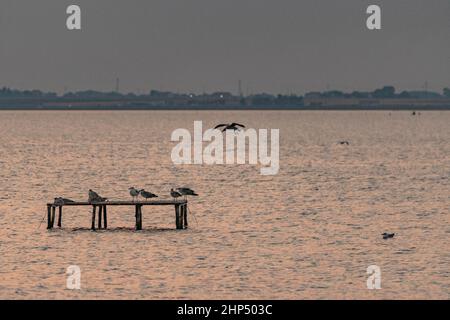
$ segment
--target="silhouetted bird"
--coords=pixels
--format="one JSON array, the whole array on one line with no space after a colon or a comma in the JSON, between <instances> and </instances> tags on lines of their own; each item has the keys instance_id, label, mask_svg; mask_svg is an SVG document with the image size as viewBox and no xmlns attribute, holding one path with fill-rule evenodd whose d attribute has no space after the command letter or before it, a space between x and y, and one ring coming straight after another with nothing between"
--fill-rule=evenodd
<instances>
[{"instance_id":1,"label":"silhouetted bird","mask_svg":"<svg viewBox=\"0 0 450 320\"><path fill-rule=\"evenodd\" d=\"M382 235L384 240L391 239L389 238L394 238L395 234L396 233L390 233L392 234L388 233L383 233Z\"/></svg>"},{"instance_id":2,"label":"silhouetted bird","mask_svg":"<svg viewBox=\"0 0 450 320\"><path fill-rule=\"evenodd\" d=\"M245 128L245 125L240 124L236 123L232 123L230 124L221 124L217 125L214 129L218 129L223 127L222 133L228 130L238 131L242 129L240 128Z\"/></svg>"},{"instance_id":3,"label":"silhouetted bird","mask_svg":"<svg viewBox=\"0 0 450 320\"><path fill-rule=\"evenodd\" d=\"M182 194L178 192L173 189L171 189L171 193L170 193L172 198L176 199L177 198L181 197L182 195Z\"/></svg>"},{"instance_id":4,"label":"silhouetted bird","mask_svg":"<svg viewBox=\"0 0 450 320\"><path fill-rule=\"evenodd\" d=\"M57 205L63 205L67 203L72 203L76 202L74 201L73 200L60 197L56 198L54 198L54 204Z\"/></svg>"},{"instance_id":5,"label":"silhouetted bird","mask_svg":"<svg viewBox=\"0 0 450 320\"><path fill-rule=\"evenodd\" d=\"M133 201L139 196L140 192L140 190L139 190L134 187L131 187L129 188L130 194L132 197Z\"/></svg>"},{"instance_id":6,"label":"silhouetted bird","mask_svg":"<svg viewBox=\"0 0 450 320\"><path fill-rule=\"evenodd\" d=\"M340 145L349 145L351 144L347 141L342 141L338 142Z\"/></svg>"},{"instance_id":7,"label":"silhouetted bird","mask_svg":"<svg viewBox=\"0 0 450 320\"><path fill-rule=\"evenodd\" d=\"M102 197L94 191L90 189L89 190L89 195L88 202L103 202L107 200L107 198L104 198Z\"/></svg>"},{"instance_id":8,"label":"silhouetted bird","mask_svg":"<svg viewBox=\"0 0 450 320\"><path fill-rule=\"evenodd\" d=\"M188 196L198 196L198 194L193 190L189 188L177 188L177 190L181 195L185 196L185 198Z\"/></svg>"},{"instance_id":9,"label":"silhouetted bird","mask_svg":"<svg viewBox=\"0 0 450 320\"><path fill-rule=\"evenodd\" d=\"M140 192L141 196L147 200L149 199L158 197L158 196L150 192L148 192L143 189Z\"/></svg>"}]
</instances>

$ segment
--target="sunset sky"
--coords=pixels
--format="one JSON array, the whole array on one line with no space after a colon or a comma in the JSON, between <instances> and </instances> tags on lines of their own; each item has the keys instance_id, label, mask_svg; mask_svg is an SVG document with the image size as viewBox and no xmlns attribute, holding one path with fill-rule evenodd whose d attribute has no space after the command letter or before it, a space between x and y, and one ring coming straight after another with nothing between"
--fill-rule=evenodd
<instances>
[{"instance_id":1,"label":"sunset sky","mask_svg":"<svg viewBox=\"0 0 450 320\"><path fill-rule=\"evenodd\" d=\"M377 1L355 0L340 1L322 0L199 0L179 1L172 0L132 1L102 0L90 1L44 0L36 1L14 0L1 0L0 8L0 85L22 89L33 88L56 91L92 89L101 90L114 90L116 77L121 78L121 91L147 92L151 89L196 92L223 90L237 92L238 80L242 80L244 92L295 93L302 94L307 91L333 89L346 90L370 90L386 84L394 85L399 89L422 89L426 80L430 89L439 91L450 84L450 0L413 0ZM369 4L377 4L382 6L382 31L370 31L366 29L366 9ZM68 31L66 27L66 7L71 4L79 4L82 10L82 31Z\"/></svg>"}]
</instances>

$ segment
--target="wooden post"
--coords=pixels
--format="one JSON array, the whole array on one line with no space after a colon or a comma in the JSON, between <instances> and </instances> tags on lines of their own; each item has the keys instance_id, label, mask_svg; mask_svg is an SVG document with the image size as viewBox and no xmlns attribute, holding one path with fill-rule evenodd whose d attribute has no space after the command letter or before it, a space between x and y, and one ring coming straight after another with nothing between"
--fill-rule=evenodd
<instances>
[{"instance_id":1,"label":"wooden post","mask_svg":"<svg viewBox=\"0 0 450 320\"><path fill-rule=\"evenodd\" d=\"M51 223L51 206L49 205L47 205L47 229L51 229L52 228Z\"/></svg>"},{"instance_id":2,"label":"wooden post","mask_svg":"<svg viewBox=\"0 0 450 320\"><path fill-rule=\"evenodd\" d=\"M142 230L142 207L140 204L139 209L139 230Z\"/></svg>"},{"instance_id":3,"label":"wooden post","mask_svg":"<svg viewBox=\"0 0 450 320\"><path fill-rule=\"evenodd\" d=\"M140 207L137 205L135 205L135 220L136 218L135 228L136 230L140 230L140 213L139 215Z\"/></svg>"},{"instance_id":4,"label":"wooden post","mask_svg":"<svg viewBox=\"0 0 450 320\"><path fill-rule=\"evenodd\" d=\"M93 205L92 221L91 229L94 231L95 231L95 225L96 207L97 206Z\"/></svg>"},{"instance_id":5,"label":"wooden post","mask_svg":"<svg viewBox=\"0 0 450 320\"><path fill-rule=\"evenodd\" d=\"M59 206L59 210L58 221L58 227L61 228L62 226L62 213L63 207L61 206Z\"/></svg>"},{"instance_id":6,"label":"wooden post","mask_svg":"<svg viewBox=\"0 0 450 320\"><path fill-rule=\"evenodd\" d=\"M52 228L54 227L55 219L56 211L56 207L54 206L52 206L51 222L51 226Z\"/></svg>"},{"instance_id":7,"label":"wooden post","mask_svg":"<svg viewBox=\"0 0 450 320\"><path fill-rule=\"evenodd\" d=\"M181 216L180 209L180 205L176 204L175 206L176 220L176 229L182 229Z\"/></svg>"},{"instance_id":8,"label":"wooden post","mask_svg":"<svg viewBox=\"0 0 450 320\"><path fill-rule=\"evenodd\" d=\"M184 204L180 205L180 213L179 211L180 219L180 228L183 229L184 229L184 205L182 205Z\"/></svg>"},{"instance_id":9,"label":"wooden post","mask_svg":"<svg viewBox=\"0 0 450 320\"><path fill-rule=\"evenodd\" d=\"M138 230L138 207L136 204L135 209L135 221L136 219L135 225L135 229Z\"/></svg>"},{"instance_id":10,"label":"wooden post","mask_svg":"<svg viewBox=\"0 0 450 320\"><path fill-rule=\"evenodd\" d=\"M104 205L103 210L103 215L104 225L104 229L107 229L107 207L108 206Z\"/></svg>"},{"instance_id":11,"label":"wooden post","mask_svg":"<svg viewBox=\"0 0 450 320\"><path fill-rule=\"evenodd\" d=\"M102 216L103 206L101 205L99 206L98 215L98 229L102 229Z\"/></svg>"},{"instance_id":12,"label":"wooden post","mask_svg":"<svg viewBox=\"0 0 450 320\"><path fill-rule=\"evenodd\" d=\"M188 219L187 221L188 208L187 204L188 203L184 204L184 210L183 214L184 228L187 229L188 227Z\"/></svg>"}]
</instances>

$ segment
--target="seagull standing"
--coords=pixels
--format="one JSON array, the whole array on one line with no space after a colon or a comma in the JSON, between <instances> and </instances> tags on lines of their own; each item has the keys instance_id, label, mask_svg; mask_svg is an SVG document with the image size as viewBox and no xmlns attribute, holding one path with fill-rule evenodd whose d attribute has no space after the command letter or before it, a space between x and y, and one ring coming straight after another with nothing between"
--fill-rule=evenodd
<instances>
[{"instance_id":1,"label":"seagull standing","mask_svg":"<svg viewBox=\"0 0 450 320\"><path fill-rule=\"evenodd\" d=\"M223 128L222 132L224 132L228 130L233 130L234 132L239 131L246 126L238 123L234 123L234 122L230 124L221 124L217 125L214 129L216 129Z\"/></svg>"},{"instance_id":2,"label":"seagull standing","mask_svg":"<svg viewBox=\"0 0 450 320\"><path fill-rule=\"evenodd\" d=\"M107 198L105 198L101 197L101 196L91 189L89 189L88 197L88 201L89 203L94 202L103 202L107 200Z\"/></svg>"},{"instance_id":3,"label":"seagull standing","mask_svg":"<svg viewBox=\"0 0 450 320\"><path fill-rule=\"evenodd\" d=\"M181 195L185 196L185 200L187 197L188 196L198 196L198 194L193 190L189 188L177 188L177 190Z\"/></svg>"},{"instance_id":4,"label":"seagull standing","mask_svg":"<svg viewBox=\"0 0 450 320\"><path fill-rule=\"evenodd\" d=\"M145 191L143 188L140 192L141 196L147 200L153 198L157 198L158 196L150 192Z\"/></svg>"},{"instance_id":5,"label":"seagull standing","mask_svg":"<svg viewBox=\"0 0 450 320\"><path fill-rule=\"evenodd\" d=\"M139 190L134 187L131 187L129 188L130 194L132 197L132 198L134 202L136 197L137 198L139 196L140 192L140 190Z\"/></svg>"},{"instance_id":6,"label":"seagull standing","mask_svg":"<svg viewBox=\"0 0 450 320\"><path fill-rule=\"evenodd\" d=\"M173 198L175 199L180 197L183 195L177 191L176 191L173 189L171 189L171 193L170 193L172 197Z\"/></svg>"}]
</instances>

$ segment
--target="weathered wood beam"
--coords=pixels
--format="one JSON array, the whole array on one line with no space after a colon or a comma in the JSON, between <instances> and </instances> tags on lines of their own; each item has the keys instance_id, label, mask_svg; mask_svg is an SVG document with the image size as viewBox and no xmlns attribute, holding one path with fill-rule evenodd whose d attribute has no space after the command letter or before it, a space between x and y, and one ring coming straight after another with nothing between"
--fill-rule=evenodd
<instances>
[{"instance_id":1,"label":"weathered wood beam","mask_svg":"<svg viewBox=\"0 0 450 320\"><path fill-rule=\"evenodd\" d=\"M94 202L68 202L60 205L63 206L90 206L94 205L98 206L100 205L115 206L133 206L137 205L148 206L160 206L179 205L187 203L187 200L157 200L153 201L149 200L150 201L116 201ZM49 203L46 205L54 205L53 203Z\"/></svg>"},{"instance_id":2,"label":"weathered wood beam","mask_svg":"<svg viewBox=\"0 0 450 320\"><path fill-rule=\"evenodd\" d=\"M91 206L93 207L92 216L92 221L91 228L94 232L95 231L95 227L96 211L96 207L95 205Z\"/></svg>"},{"instance_id":3,"label":"weathered wood beam","mask_svg":"<svg viewBox=\"0 0 450 320\"><path fill-rule=\"evenodd\" d=\"M104 225L104 229L107 229L107 207L105 204L103 207Z\"/></svg>"},{"instance_id":4,"label":"weathered wood beam","mask_svg":"<svg viewBox=\"0 0 450 320\"><path fill-rule=\"evenodd\" d=\"M51 210L52 206L51 205L47 205L47 229L51 229L52 228L51 223Z\"/></svg>"},{"instance_id":5,"label":"weathered wood beam","mask_svg":"<svg viewBox=\"0 0 450 320\"><path fill-rule=\"evenodd\" d=\"M62 206L59 206L58 222L57 224L60 229L62 226Z\"/></svg>"},{"instance_id":6,"label":"weathered wood beam","mask_svg":"<svg viewBox=\"0 0 450 320\"><path fill-rule=\"evenodd\" d=\"M98 206L98 229L102 229L102 214L103 206Z\"/></svg>"}]
</instances>

